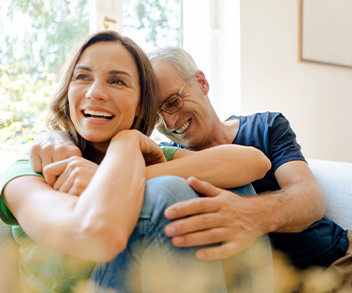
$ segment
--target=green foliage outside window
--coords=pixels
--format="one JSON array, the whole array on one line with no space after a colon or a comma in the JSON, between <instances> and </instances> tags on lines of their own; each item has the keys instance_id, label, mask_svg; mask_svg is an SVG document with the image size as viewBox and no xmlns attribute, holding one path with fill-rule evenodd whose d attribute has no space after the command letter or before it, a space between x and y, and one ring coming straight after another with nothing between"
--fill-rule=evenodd
<instances>
[{"instance_id":1,"label":"green foliage outside window","mask_svg":"<svg viewBox=\"0 0 352 293\"><path fill-rule=\"evenodd\" d=\"M45 123L46 107L56 83L56 76L73 47L81 38L89 33L89 24L88 5L86 0L64 0L60 1L48 0L2 0L0 4L0 141L0 150L20 150L25 143L32 141L37 134L46 129Z\"/></svg>"},{"instance_id":2,"label":"green foliage outside window","mask_svg":"<svg viewBox=\"0 0 352 293\"><path fill-rule=\"evenodd\" d=\"M89 34L89 21L88 0L0 0L0 160L6 160L8 152L24 150L27 142L32 142L36 135L46 129L45 121L47 106L57 82L57 75L68 55L77 42ZM128 35L147 51L166 44L175 45L180 45L181 27L180 13L182 0L124 0L124 34Z\"/></svg>"}]
</instances>

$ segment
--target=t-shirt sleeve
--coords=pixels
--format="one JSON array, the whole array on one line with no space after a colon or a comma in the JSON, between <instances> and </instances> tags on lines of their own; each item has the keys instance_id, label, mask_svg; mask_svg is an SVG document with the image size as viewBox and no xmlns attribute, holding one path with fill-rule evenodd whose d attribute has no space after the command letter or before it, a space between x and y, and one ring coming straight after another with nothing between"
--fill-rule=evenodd
<instances>
[{"instance_id":1,"label":"t-shirt sleeve","mask_svg":"<svg viewBox=\"0 0 352 293\"><path fill-rule=\"evenodd\" d=\"M289 121L282 115L278 115L273 124L270 128L269 143L270 146L269 157L271 161L274 173L278 167L287 162L295 160L299 160L306 161L301 151L301 147L296 140L296 136L294 132L290 126Z\"/></svg>"},{"instance_id":2,"label":"t-shirt sleeve","mask_svg":"<svg viewBox=\"0 0 352 293\"><path fill-rule=\"evenodd\" d=\"M3 199L3 192L4 188L8 182L15 178L20 176L31 175L43 177L42 175L37 173L33 171L30 164L29 158L28 156L24 158L17 161L8 169L4 172L0 179L0 203L1 207L0 212L0 217L3 222L9 225L18 225L18 222L7 207Z\"/></svg>"},{"instance_id":3,"label":"t-shirt sleeve","mask_svg":"<svg viewBox=\"0 0 352 293\"><path fill-rule=\"evenodd\" d=\"M179 149L178 147L172 146L161 146L163 152L165 157L167 160L168 161L172 160L175 153L177 149Z\"/></svg>"}]
</instances>

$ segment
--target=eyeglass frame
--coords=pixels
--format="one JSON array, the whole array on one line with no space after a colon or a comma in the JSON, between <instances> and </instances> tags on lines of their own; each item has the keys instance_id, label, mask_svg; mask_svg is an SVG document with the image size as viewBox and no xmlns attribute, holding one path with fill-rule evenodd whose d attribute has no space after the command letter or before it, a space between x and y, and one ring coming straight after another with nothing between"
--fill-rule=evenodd
<instances>
[{"instance_id":1,"label":"eyeglass frame","mask_svg":"<svg viewBox=\"0 0 352 293\"><path fill-rule=\"evenodd\" d=\"M157 113L158 113L159 119L157 120L161 119L161 121L156 124L156 127L160 125L163 120L163 118L161 114L161 111L163 111L169 114L173 114L177 112L183 107L184 103L183 99L181 95L182 95L183 91L188 83L189 83L189 80L187 80L184 84L179 90L177 93L173 94L164 102L160 108ZM178 109L174 111L170 111L165 109L163 109L164 105L168 102L173 98L175 97L176 95L181 102L181 106Z\"/></svg>"}]
</instances>

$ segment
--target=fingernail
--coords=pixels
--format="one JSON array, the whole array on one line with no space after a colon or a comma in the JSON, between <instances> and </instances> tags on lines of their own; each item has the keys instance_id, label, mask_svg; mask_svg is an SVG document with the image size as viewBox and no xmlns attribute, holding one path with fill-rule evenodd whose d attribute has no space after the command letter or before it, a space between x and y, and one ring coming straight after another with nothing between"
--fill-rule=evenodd
<instances>
[{"instance_id":1,"label":"fingernail","mask_svg":"<svg viewBox=\"0 0 352 293\"><path fill-rule=\"evenodd\" d=\"M165 214L167 218L174 218L176 216L176 212L175 211L171 209L172 210L166 210Z\"/></svg>"}]
</instances>

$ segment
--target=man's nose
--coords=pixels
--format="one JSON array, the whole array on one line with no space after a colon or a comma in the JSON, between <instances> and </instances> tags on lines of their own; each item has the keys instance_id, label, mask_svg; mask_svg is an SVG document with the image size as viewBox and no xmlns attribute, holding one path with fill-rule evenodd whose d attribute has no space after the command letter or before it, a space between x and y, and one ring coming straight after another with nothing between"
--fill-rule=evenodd
<instances>
[{"instance_id":1,"label":"man's nose","mask_svg":"<svg viewBox=\"0 0 352 293\"><path fill-rule=\"evenodd\" d=\"M163 118L163 122L166 128L170 130L173 130L177 121L179 117L179 112L177 112L172 114L166 113L168 112L161 111L161 114Z\"/></svg>"},{"instance_id":2,"label":"man's nose","mask_svg":"<svg viewBox=\"0 0 352 293\"><path fill-rule=\"evenodd\" d=\"M88 89L86 93L86 98L88 98L96 100L107 100L108 98L108 94L105 86L103 82L97 80L95 81L94 81Z\"/></svg>"}]
</instances>

